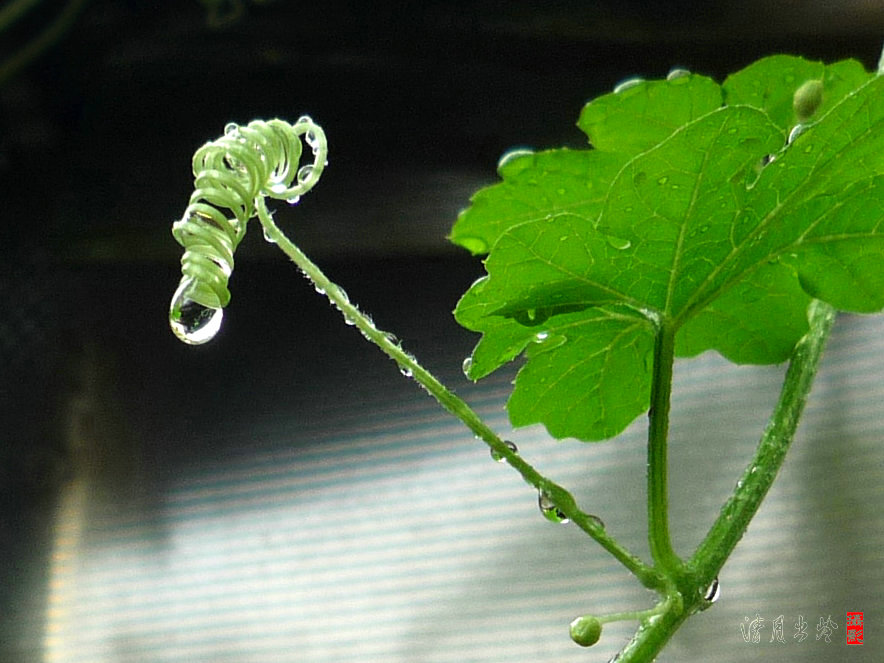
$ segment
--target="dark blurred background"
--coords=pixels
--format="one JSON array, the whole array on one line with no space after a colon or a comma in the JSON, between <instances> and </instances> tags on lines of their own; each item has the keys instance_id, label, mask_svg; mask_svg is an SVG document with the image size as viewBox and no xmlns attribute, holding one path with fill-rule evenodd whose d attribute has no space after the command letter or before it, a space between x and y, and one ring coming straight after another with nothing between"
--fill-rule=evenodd
<instances>
[{"instance_id":1,"label":"dark blurred background","mask_svg":"<svg viewBox=\"0 0 884 663\"><path fill-rule=\"evenodd\" d=\"M808 0L711 2L624 0L537 2L324 2L270 1L8 0L0 6L0 368L0 584L0 620L8 620L0 660L38 660L35 628L22 614L40 609L60 491L84 475L115 504L138 503L141 512L160 500L183 468L243 447L243 435L224 436L284 415L309 423L392 403L423 398L384 357L365 345L254 228L239 248L224 327L215 342L197 349L180 345L166 327L168 300L178 283L181 250L169 233L192 192L191 154L231 121L311 115L329 135L331 162L319 185L297 207L279 207L277 221L382 327L394 330L427 365L472 394L458 367L476 340L450 319L457 298L481 272L481 264L448 244L444 236L474 190L493 182L499 155L516 144L540 148L586 143L574 124L582 104L629 76L662 77L675 65L720 78L764 55L781 52L830 61L851 57L876 67L884 35L884 4L875 0Z\"/></svg>"}]
</instances>

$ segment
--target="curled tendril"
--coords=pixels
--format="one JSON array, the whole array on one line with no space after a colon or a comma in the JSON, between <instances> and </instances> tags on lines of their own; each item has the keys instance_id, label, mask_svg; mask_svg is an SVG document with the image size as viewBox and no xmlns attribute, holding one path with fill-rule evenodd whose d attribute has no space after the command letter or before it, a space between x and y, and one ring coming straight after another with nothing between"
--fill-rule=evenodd
<instances>
[{"instance_id":1,"label":"curled tendril","mask_svg":"<svg viewBox=\"0 0 884 663\"><path fill-rule=\"evenodd\" d=\"M245 234L248 221L253 217L260 202L267 197L294 203L314 186L323 172L327 159L327 143L324 131L307 116L303 116L293 125L279 119L253 121L246 125L228 124L222 137L199 148L193 156L194 191L182 218L173 224L172 234L185 251L181 260L182 278L170 307L170 325L177 336L186 343L196 344L210 340L220 325L221 309L231 301L227 284L234 265L233 253ZM312 151L312 163L300 166L304 142Z\"/></svg>"}]
</instances>

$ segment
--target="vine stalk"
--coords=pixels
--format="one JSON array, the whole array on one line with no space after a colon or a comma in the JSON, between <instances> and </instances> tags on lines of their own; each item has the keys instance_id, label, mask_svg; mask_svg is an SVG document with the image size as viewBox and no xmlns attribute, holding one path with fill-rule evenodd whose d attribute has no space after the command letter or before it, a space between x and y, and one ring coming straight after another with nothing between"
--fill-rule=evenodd
<instances>
[{"instance_id":1,"label":"vine stalk","mask_svg":"<svg viewBox=\"0 0 884 663\"><path fill-rule=\"evenodd\" d=\"M597 518L582 511L577 505L573 497L566 489L542 475L493 431L468 404L446 387L410 354L404 350L392 334L381 330L351 302L342 289L330 280L312 260L287 238L275 224L263 198L258 197L256 207L257 215L264 229L265 237L276 244L301 270L344 316L347 322L357 327L367 339L372 342L397 363L403 373L412 377L448 411L459 419L499 457L505 459L527 482L554 502L557 509L595 540L628 569L648 588L659 589L664 586L664 580L658 571L644 562L609 536Z\"/></svg>"},{"instance_id":2,"label":"vine stalk","mask_svg":"<svg viewBox=\"0 0 884 663\"><path fill-rule=\"evenodd\" d=\"M668 570L664 572L667 578L674 581L684 603L672 603L672 608L653 618L644 620L632 639L620 653L617 663L648 663L654 659L682 623L693 613L703 608L706 589L717 577L722 567L745 532L776 477L792 442L837 313L830 305L815 299L808 308L809 330L794 348L779 397L754 455L706 536L677 577L673 577ZM653 482L657 491L665 484L665 473L649 469L649 486ZM666 359L666 344L659 334L655 361L660 353ZM663 546L669 537L651 534L652 545ZM655 368L655 376L666 376L666 367ZM666 387L658 387L656 392L661 399ZM661 497L652 512L657 514ZM658 477L655 483L652 478L655 473ZM652 419L660 413L652 413Z\"/></svg>"}]
</instances>

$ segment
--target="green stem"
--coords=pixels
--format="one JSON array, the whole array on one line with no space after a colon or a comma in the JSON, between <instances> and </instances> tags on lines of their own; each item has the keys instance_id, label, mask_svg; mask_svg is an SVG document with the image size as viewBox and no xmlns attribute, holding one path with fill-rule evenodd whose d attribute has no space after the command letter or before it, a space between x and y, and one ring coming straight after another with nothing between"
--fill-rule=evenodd
<instances>
[{"instance_id":1,"label":"green stem","mask_svg":"<svg viewBox=\"0 0 884 663\"><path fill-rule=\"evenodd\" d=\"M808 309L809 331L795 347L778 401L752 460L746 468L733 493L723 507L717 519L693 555L692 564L700 580L710 582L716 576L742 536L766 495L779 471L794 436L836 315L835 309L822 301L814 300Z\"/></svg>"},{"instance_id":2,"label":"green stem","mask_svg":"<svg viewBox=\"0 0 884 663\"><path fill-rule=\"evenodd\" d=\"M835 318L835 309L820 301L813 301L808 309L809 331L795 346L779 398L754 456L706 537L695 552L688 566L689 571L676 578L679 593L685 601L657 617L645 621L617 658L618 663L646 663L653 661L674 633L689 616L703 607L702 595L721 570L767 493L781 466L794 435Z\"/></svg>"},{"instance_id":3,"label":"green stem","mask_svg":"<svg viewBox=\"0 0 884 663\"><path fill-rule=\"evenodd\" d=\"M681 571L683 564L672 548L668 520L667 447L670 403L674 358L674 348L675 330L668 321L662 320L658 325L655 339L651 403L649 411L647 489L649 532L649 543L652 557L656 565L670 578L675 578Z\"/></svg>"},{"instance_id":4,"label":"green stem","mask_svg":"<svg viewBox=\"0 0 884 663\"><path fill-rule=\"evenodd\" d=\"M256 201L257 215L264 229L266 237L277 245L327 297L341 312L349 323L357 327L365 336L398 364L402 372L411 376L448 411L459 419L500 457L504 458L528 483L547 495L561 512L596 541L635 575L647 587L654 589L664 586L661 574L631 553L608 535L598 519L581 511L570 493L559 485L547 479L513 450L461 399L441 383L410 354L404 350L392 334L381 330L351 302L341 288L334 283L294 244L282 233L273 221L262 197Z\"/></svg>"}]
</instances>

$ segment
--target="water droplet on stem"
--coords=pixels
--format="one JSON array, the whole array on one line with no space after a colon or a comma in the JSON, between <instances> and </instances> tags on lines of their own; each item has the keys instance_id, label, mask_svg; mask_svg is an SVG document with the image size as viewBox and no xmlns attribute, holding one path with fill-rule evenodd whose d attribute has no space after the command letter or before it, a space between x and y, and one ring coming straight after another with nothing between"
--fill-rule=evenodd
<instances>
[{"instance_id":1,"label":"water droplet on stem","mask_svg":"<svg viewBox=\"0 0 884 663\"><path fill-rule=\"evenodd\" d=\"M492 459L498 462L503 462L507 459L500 453L492 448L490 452ZM504 439L504 443L508 449L514 453L518 453L518 449L515 443Z\"/></svg>"},{"instance_id":2,"label":"water droplet on stem","mask_svg":"<svg viewBox=\"0 0 884 663\"><path fill-rule=\"evenodd\" d=\"M552 522L562 524L566 524L570 522L568 518L556 505L549 495L541 490L538 495L538 506L543 516Z\"/></svg>"}]
</instances>

